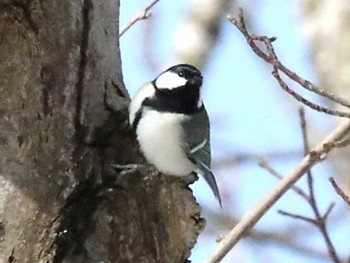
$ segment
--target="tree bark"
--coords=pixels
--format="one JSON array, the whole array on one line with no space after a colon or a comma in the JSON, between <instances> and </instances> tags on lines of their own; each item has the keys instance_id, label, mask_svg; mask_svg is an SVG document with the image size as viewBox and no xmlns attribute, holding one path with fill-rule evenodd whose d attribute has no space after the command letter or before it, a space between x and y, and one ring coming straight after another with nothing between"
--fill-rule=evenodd
<instances>
[{"instance_id":1,"label":"tree bark","mask_svg":"<svg viewBox=\"0 0 350 263\"><path fill-rule=\"evenodd\" d=\"M99 1L95 0L75 1L0 0L0 118L0 262L182 262L187 259L198 235L204 226L204 220L200 216L200 210L188 186L194 179L190 177L184 179L147 174L146 172L120 176L111 167L112 163L128 163L143 162L133 135L126 124L125 112L129 99L123 83L118 38L119 1Z\"/></svg>"}]
</instances>

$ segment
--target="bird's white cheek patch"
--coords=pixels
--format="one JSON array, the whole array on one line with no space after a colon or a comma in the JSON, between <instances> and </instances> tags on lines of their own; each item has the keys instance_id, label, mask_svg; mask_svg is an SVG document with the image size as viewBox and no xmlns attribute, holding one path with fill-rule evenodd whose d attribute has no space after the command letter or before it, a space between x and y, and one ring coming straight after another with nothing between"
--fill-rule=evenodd
<instances>
[{"instance_id":1,"label":"bird's white cheek patch","mask_svg":"<svg viewBox=\"0 0 350 263\"><path fill-rule=\"evenodd\" d=\"M203 105L203 103L201 99L199 99L197 103L197 107L198 109L202 107Z\"/></svg>"},{"instance_id":2,"label":"bird's white cheek patch","mask_svg":"<svg viewBox=\"0 0 350 263\"><path fill-rule=\"evenodd\" d=\"M140 88L133 98L130 104L129 109L129 118L130 124L133 124L135 117L135 116L137 112L140 108L142 104L142 103L146 98L150 98L154 96L155 90L151 83L146 83Z\"/></svg>"},{"instance_id":3,"label":"bird's white cheek patch","mask_svg":"<svg viewBox=\"0 0 350 263\"><path fill-rule=\"evenodd\" d=\"M174 89L178 87L183 86L185 85L187 81L185 78L181 77L177 74L172 72L165 72L159 76L156 80L155 85L156 83L157 88L162 89Z\"/></svg>"}]
</instances>

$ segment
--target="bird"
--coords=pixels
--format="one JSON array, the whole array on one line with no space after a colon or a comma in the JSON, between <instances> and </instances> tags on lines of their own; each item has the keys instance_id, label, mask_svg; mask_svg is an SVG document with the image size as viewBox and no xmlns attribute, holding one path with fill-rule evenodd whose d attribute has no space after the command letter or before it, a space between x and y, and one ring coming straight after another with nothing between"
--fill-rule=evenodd
<instances>
[{"instance_id":1,"label":"bird","mask_svg":"<svg viewBox=\"0 0 350 263\"><path fill-rule=\"evenodd\" d=\"M160 73L155 79L141 86L132 99L129 108L129 122L132 128L135 132L140 149L148 163L152 165L159 171L167 175L180 176L188 175L194 172L201 174L207 182L222 208L222 203L220 193L213 173L211 169L210 130L209 118L201 97L201 91L203 80L202 74L195 66L188 64L177 64Z\"/></svg>"}]
</instances>

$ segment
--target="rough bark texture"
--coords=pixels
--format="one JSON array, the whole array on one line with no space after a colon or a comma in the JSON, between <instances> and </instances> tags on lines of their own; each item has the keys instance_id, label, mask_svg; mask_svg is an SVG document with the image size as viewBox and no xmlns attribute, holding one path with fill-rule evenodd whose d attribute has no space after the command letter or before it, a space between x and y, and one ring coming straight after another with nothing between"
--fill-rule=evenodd
<instances>
[{"instance_id":1,"label":"rough bark texture","mask_svg":"<svg viewBox=\"0 0 350 263\"><path fill-rule=\"evenodd\" d=\"M122 82L121 65L118 42L118 23L119 1L104 1L92 0L78 1L0 0L0 180L0 262L184 262L205 222L200 216L200 210L187 186L192 181L168 177L137 174L120 177L111 168L110 164L142 161L132 134L125 124L125 108L129 99Z\"/></svg>"}]
</instances>

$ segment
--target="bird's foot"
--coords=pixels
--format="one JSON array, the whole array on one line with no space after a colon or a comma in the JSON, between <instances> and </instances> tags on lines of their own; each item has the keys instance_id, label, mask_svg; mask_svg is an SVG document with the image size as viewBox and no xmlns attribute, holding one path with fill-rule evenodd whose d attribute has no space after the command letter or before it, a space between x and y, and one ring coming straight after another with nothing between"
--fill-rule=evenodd
<instances>
[{"instance_id":1,"label":"bird's foot","mask_svg":"<svg viewBox=\"0 0 350 263\"><path fill-rule=\"evenodd\" d=\"M121 175L124 175L133 173L138 172L146 168L144 164L133 163L127 164L119 164L115 163L110 166L115 170Z\"/></svg>"},{"instance_id":2,"label":"bird's foot","mask_svg":"<svg viewBox=\"0 0 350 263\"><path fill-rule=\"evenodd\" d=\"M143 173L147 172L146 173L149 175L159 174L158 170L156 170L154 166L147 164L132 163L128 164L116 164L116 163L111 165L113 169L115 169L119 174L120 175L125 175L134 173L138 172Z\"/></svg>"}]
</instances>

